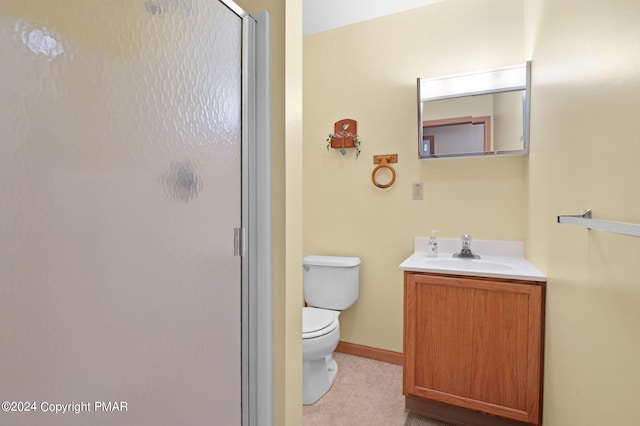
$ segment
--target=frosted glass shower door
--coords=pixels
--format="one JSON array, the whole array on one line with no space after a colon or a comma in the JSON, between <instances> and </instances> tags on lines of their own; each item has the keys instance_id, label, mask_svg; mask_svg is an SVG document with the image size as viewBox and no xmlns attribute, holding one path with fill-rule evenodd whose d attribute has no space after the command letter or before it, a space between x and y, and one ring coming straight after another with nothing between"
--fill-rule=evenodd
<instances>
[{"instance_id":1,"label":"frosted glass shower door","mask_svg":"<svg viewBox=\"0 0 640 426\"><path fill-rule=\"evenodd\" d=\"M42 1L8 0L0 4L0 400L10 402L0 410L0 425L241 425L241 257L234 256L234 228L242 227L242 18L218 0L74 0Z\"/></svg>"}]
</instances>

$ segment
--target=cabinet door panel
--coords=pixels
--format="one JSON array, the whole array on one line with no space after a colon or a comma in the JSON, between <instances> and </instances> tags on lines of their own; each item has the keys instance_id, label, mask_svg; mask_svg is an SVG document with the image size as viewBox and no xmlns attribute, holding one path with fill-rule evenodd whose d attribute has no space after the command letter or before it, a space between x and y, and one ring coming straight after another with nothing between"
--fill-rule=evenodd
<instances>
[{"instance_id":1,"label":"cabinet door panel","mask_svg":"<svg viewBox=\"0 0 640 426\"><path fill-rule=\"evenodd\" d=\"M521 284L483 279L407 274L405 288L405 394L412 395L523 421L537 423L539 415L542 306L542 286Z\"/></svg>"}]
</instances>

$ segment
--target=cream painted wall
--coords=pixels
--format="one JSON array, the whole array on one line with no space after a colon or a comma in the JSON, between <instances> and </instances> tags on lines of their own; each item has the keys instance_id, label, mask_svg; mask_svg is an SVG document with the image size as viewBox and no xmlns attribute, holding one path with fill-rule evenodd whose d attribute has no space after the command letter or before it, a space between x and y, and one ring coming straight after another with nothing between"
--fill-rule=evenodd
<instances>
[{"instance_id":1,"label":"cream painted wall","mask_svg":"<svg viewBox=\"0 0 640 426\"><path fill-rule=\"evenodd\" d=\"M485 3L483 14L470 3L457 0L304 38L304 48L304 225L289 225L285 239L284 188L285 128L290 129L286 144L295 148L297 119L285 119L285 19L297 19L294 13L285 16L284 0L239 0L248 11L268 10L272 13L274 217L274 316L276 425L301 425L301 408L296 382L301 380L295 330L285 329L287 318L298 320L300 294L297 282L285 282L285 269L297 279L292 259L285 268L285 240L297 240L304 229L303 252L355 254L364 258L360 306L342 314L343 340L401 351L401 276L396 266L411 250L411 240L437 226L443 235L454 237L466 230L478 238L526 239L528 256L549 275L547 301L544 424L548 426L607 424L636 425L635 402L640 398L639 372L636 360L640 358L640 289L632 267L640 251L639 240L555 224L555 214L578 212L589 206L602 218L640 222L640 206L632 185L640 179L636 161L640 156L635 115L640 100L638 3L634 0L581 3L572 7L548 0L526 0L526 52L519 51L522 40L517 37L478 51L479 41L500 39L501 24L474 34L474 48L469 48L467 22L472 15L486 16L492 23L513 6L504 2ZM420 162L416 160L414 90L415 78L504 65L533 58L532 153L526 158L451 160ZM357 119L364 144L360 160L325 152L324 141L335 121L347 117ZM369 180L372 154L399 152L398 181L386 191L375 189ZM425 181L425 201L410 201L410 186L413 181ZM465 11L455 31L443 31L457 9ZM294 167L287 179L302 181L301 172ZM367 84L381 91L381 95L364 95ZM480 206L465 214L465 199ZM286 43L298 46L295 34L289 34ZM294 94L299 92L295 82L286 85ZM411 53L430 52L427 59ZM517 20L509 32L523 27ZM344 49L352 49L355 55L347 57ZM301 161L294 153L287 161ZM452 34L443 40L435 34Z\"/></svg>"},{"instance_id":2,"label":"cream painted wall","mask_svg":"<svg viewBox=\"0 0 640 426\"><path fill-rule=\"evenodd\" d=\"M361 301L341 316L342 340L393 350L401 351L401 276L396 265L410 252L413 236L426 235L431 227L440 228L442 236L456 237L459 232L470 232L477 238L525 239L528 257L548 275L546 326L544 425L551 426L608 424L635 425L638 417L635 406L640 396L640 287L634 267L640 250L640 239L556 224L555 215L593 208L595 217L640 223L640 204L635 187L640 178L637 110L640 103L640 3L634 0L571 2L525 0L525 42L517 36L497 42L509 25L501 21L513 2L483 2L482 10L470 1L452 1L304 38L304 252L356 255L363 257ZM524 158L455 160L418 162L415 158L414 80L418 76L428 77L533 59L531 154ZM323 141L334 122L345 117L357 119L364 148L360 160L326 151ZM369 179L372 155L395 152L400 154L397 183L387 191L374 188ZM410 184L415 181L425 181L425 201L410 201ZM487 28L473 28L471 16L491 21ZM465 204L471 205L472 214L465 214ZM521 20L510 31L523 27Z\"/></svg>"},{"instance_id":3,"label":"cream painted wall","mask_svg":"<svg viewBox=\"0 0 640 426\"><path fill-rule=\"evenodd\" d=\"M592 208L596 218L640 223L640 201L637 188L640 177L640 123L637 117L640 100L640 3L635 0L560 2L553 0L532 0L527 3L527 48L533 60L532 141L529 163L529 200L528 255L548 274L546 329L544 424L548 426L616 424L632 426L639 423L637 404L640 398L640 290L637 267L640 250L640 239L556 224L554 216Z\"/></svg>"},{"instance_id":4,"label":"cream painted wall","mask_svg":"<svg viewBox=\"0 0 640 426\"><path fill-rule=\"evenodd\" d=\"M341 340L398 352L402 352L403 278L398 266L412 251L415 236L428 236L431 229L438 229L441 237L457 238L466 232L479 239L525 240L527 229L527 157L421 160L417 159L417 128L416 79L525 63L524 1L504 0L450 0L445 2L304 37L304 155L303 244L304 254L328 254L358 256L362 258L360 299L354 306L341 314ZM352 150L344 157L336 150L327 153L325 139L333 130L333 123L344 118L352 118L358 121L358 134L363 142L361 157L356 161ZM395 184L387 189L379 189L371 182L372 155L398 153L399 162L393 165L398 175ZM412 201L412 182L424 182L424 201Z\"/></svg>"}]
</instances>

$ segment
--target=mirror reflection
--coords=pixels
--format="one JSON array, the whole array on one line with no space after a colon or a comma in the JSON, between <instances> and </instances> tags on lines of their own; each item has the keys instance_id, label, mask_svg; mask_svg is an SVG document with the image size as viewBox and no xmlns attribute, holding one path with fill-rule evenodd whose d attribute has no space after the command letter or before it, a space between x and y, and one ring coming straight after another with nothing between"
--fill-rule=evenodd
<instances>
[{"instance_id":1,"label":"mirror reflection","mask_svg":"<svg viewBox=\"0 0 640 426\"><path fill-rule=\"evenodd\" d=\"M490 155L524 155L528 153L530 62L529 61L526 65L509 67L480 72L430 79L418 79L418 113L419 157L425 159L447 157Z\"/></svg>"},{"instance_id":2,"label":"mirror reflection","mask_svg":"<svg viewBox=\"0 0 640 426\"><path fill-rule=\"evenodd\" d=\"M512 91L429 101L422 103L422 142L420 150L421 157L453 156L487 154L524 150L524 136L523 107L525 99L525 90Z\"/></svg>"}]
</instances>

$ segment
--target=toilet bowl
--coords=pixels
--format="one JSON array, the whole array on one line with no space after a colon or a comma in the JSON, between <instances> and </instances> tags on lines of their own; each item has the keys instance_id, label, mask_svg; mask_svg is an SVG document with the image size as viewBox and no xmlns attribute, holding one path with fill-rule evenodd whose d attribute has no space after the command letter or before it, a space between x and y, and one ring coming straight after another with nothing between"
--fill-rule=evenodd
<instances>
[{"instance_id":1,"label":"toilet bowl","mask_svg":"<svg viewBox=\"0 0 640 426\"><path fill-rule=\"evenodd\" d=\"M303 392L302 397L304 406L312 404L322 397L332 386L337 376L338 367L332 355L339 341L340 333L338 316L341 312L324 309L305 307L303 311L303 342L302 346L303 356Z\"/></svg>"}]
</instances>

